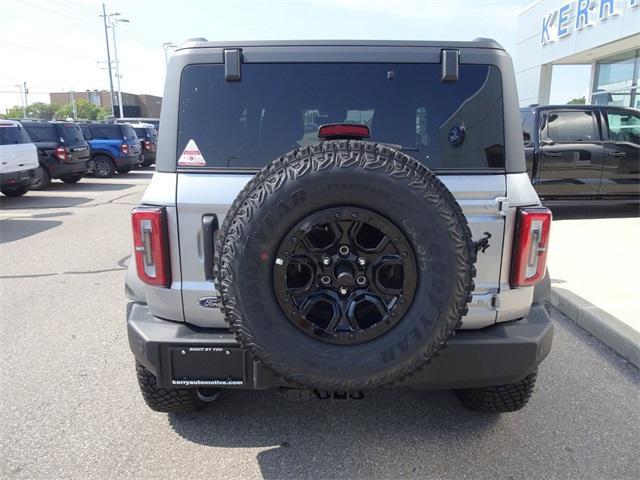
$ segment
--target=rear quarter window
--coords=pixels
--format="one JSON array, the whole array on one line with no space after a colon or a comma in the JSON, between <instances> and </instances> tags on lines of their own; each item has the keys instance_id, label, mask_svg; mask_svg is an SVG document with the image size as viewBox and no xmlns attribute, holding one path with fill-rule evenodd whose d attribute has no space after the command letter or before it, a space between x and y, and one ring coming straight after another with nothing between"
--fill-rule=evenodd
<instances>
[{"instance_id":1,"label":"rear quarter window","mask_svg":"<svg viewBox=\"0 0 640 480\"><path fill-rule=\"evenodd\" d=\"M292 149L318 141L317 130L320 125L330 123L360 123L370 126L372 141L401 145L410 155L434 169L504 169L504 140L502 82L499 70L492 65L460 65L459 80L449 83L441 82L441 64L290 63L286 64L243 64L241 82L225 82L223 65L190 65L183 69L180 92L177 159L190 141L194 139L209 168L259 169L278 156ZM460 127L464 132L461 140L451 137Z\"/></svg>"},{"instance_id":2,"label":"rear quarter window","mask_svg":"<svg viewBox=\"0 0 640 480\"><path fill-rule=\"evenodd\" d=\"M30 125L24 126L29 135L33 142L59 142L60 138L53 124L45 124L41 125Z\"/></svg>"},{"instance_id":3,"label":"rear quarter window","mask_svg":"<svg viewBox=\"0 0 640 480\"><path fill-rule=\"evenodd\" d=\"M119 126L115 125L90 125L91 134L91 138L94 139L118 140L122 139L122 135Z\"/></svg>"},{"instance_id":4,"label":"rear quarter window","mask_svg":"<svg viewBox=\"0 0 640 480\"><path fill-rule=\"evenodd\" d=\"M5 125L0 125L0 145L9 145L31 143L31 139L25 130L23 126Z\"/></svg>"}]
</instances>

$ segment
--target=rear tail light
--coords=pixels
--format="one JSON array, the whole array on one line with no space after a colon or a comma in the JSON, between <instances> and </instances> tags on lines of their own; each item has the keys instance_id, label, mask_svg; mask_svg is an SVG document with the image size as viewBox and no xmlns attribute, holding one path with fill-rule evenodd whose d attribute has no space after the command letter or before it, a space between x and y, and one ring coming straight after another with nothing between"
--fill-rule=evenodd
<instances>
[{"instance_id":1,"label":"rear tail light","mask_svg":"<svg viewBox=\"0 0 640 480\"><path fill-rule=\"evenodd\" d=\"M327 124L319 127L318 132L318 137L321 139L334 139L338 138L347 139L357 139L368 138L370 135L370 131L368 126L359 124Z\"/></svg>"},{"instance_id":2,"label":"rear tail light","mask_svg":"<svg viewBox=\"0 0 640 480\"><path fill-rule=\"evenodd\" d=\"M68 150L64 147L57 147L55 150L55 157L60 160L66 162L68 158Z\"/></svg>"},{"instance_id":3,"label":"rear tail light","mask_svg":"<svg viewBox=\"0 0 640 480\"><path fill-rule=\"evenodd\" d=\"M170 272L166 212L164 207L140 207L132 210L132 223L135 260L139 278L145 283L157 286L168 287L170 283Z\"/></svg>"},{"instance_id":4,"label":"rear tail light","mask_svg":"<svg viewBox=\"0 0 640 480\"><path fill-rule=\"evenodd\" d=\"M150 150L151 148L151 142L147 140L146 141L145 139L144 144L145 149Z\"/></svg>"},{"instance_id":5,"label":"rear tail light","mask_svg":"<svg viewBox=\"0 0 640 480\"><path fill-rule=\"evenodd\" d=\"M535 284L545 276L547 253L552 214L548 208L538 208L523 208L518 210L516 224L516 230L514 242L514 254L512 262L510 283L512 287L530 286Z\"/></svg>"},{"instance_id":6,"label":"rear tail light","mask_svg":"<svg viewBox=\"0 0 640 480\"><path fill-rule=\"evenodd\" d=\"M129 145L126 143L122 143L121 146L121 150L122 154L127 155L129 152Z\"/></svg>"}]
</instances>

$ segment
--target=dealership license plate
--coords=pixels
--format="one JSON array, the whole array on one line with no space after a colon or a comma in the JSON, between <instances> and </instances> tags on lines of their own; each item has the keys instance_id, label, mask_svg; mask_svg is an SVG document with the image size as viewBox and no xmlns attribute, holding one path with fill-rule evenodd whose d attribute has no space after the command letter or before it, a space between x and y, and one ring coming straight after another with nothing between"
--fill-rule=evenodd
<instances>
[{"instance_id":1,"label":"dealership license plate","mask_svg":"<svg viewBox=\"0 0 640 480\"><path fill-rule=\"evenodd\" d=\"M174 386L236 386L243 385L245 381L245 354L241 349L212 346L191 346L187 347L169 347L171 363L171 381Z\"/></svg>"}]
</instances>

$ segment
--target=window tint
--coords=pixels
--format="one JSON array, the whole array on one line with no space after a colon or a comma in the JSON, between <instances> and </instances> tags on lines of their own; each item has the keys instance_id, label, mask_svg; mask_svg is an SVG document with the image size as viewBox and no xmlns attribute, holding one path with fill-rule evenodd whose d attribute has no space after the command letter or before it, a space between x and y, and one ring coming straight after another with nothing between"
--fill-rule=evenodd
<instances>
[{"instance_id":1,"label":"window tint","mask_svg":"<svg viewBox=\"0 0 640 480\"><path fill-rule=\"evenodd\" d=\"M524 146L531 146L533 141L534 135L534 113L530 111L521 112L523 136Z\"/></svg>"},{"instance_id":2,"label":"window tint","mask_svg":"<svg viewBox=\"0 0 640 480\"><path fill-rule=\"evenodd\" d=\"M185 68L182 75L178 133L178 158L191 138L195 141L209 167L260 168L277 156L299 146L316 142L319 125L331 123L361 123L370 126L372 141L403 145L412 156L433 168L461 169L504 168L504 151L502 85L499 71L496 67L483 65L460 65L460 78L455 82L447 83L441 82L441 66L437 64L329 64L294 63L290 64L243 64L242 81L225 83L223 65L192 65ZM449 141L449 133L460 125L464 126L463 142Z\"/></svg>"},{"instance_id":3,"label":"window tint","mask_svg":"<svg viewBox=\"0 0 640 480\"><path fill-rule=\"evenodd\" d=\"M609 139L613 141L622 142L628 142L640 145L640 115L635 113L619 112L609 111L607 115L609 131Z\"/></svg>"},{"instance_id":4,"label":"window tint","mask_svg":"<svg viewBox=\"0 0 640 480\"><path fill-rule=\"evenodd\" d=\"M596 134L593 112L587 111L554 111L547 114L545 133L546 138L556 142L582 142L599 141L599 135Z\"/></svg>"},{"instance_id":5,"label":"window tint","mask_svg":"<svg viewBox=\"0 0 640 480\"><path fill-rule=\"evenodd\" d=\"M58 129L63 140L68 143L76 143L85 141L82 131L78 125L69 123L68 123L57 125Z\"/></svg>"},{"instance_id":6,"label":"window tint","mask_svg":"<svg viewBox=\"0 0 640 480\"><path fill-rule=\"evenodd\" d=\"M25 130L22 126L4 125L0 125L0 145L9 145L16 144L31 143L29 136Z\"/></svg>"},{"instance_id":7,"label":"window tint","mask_svg":"<svg viewBox=\"0 0 640 480\"><path fill-rule=\"evenodd\" d=\"M134 128L134 129L136 133L139 138L145 138L147 135L147 129L144 127L136 127L138 128Z\"/></svg>"},{"instance_id":8,"label":"window tint","mask_svg":"<svg viewBox=\"0 0 640 480\"><path fill-rule=\"evenodd\" d=\"M24 126L33 142L59 142L60 140L54 124L44 124L40 125L30 125Z\"/></svg>"},{"instance_id":9,"label":"window tint","mask_svg":"<svg viewBox=\"0 0 640 480\"><path fill-rule=\"evenodd\" d=\"M95 139L101 139L120 140L122 137L119 126L113 125L100 125L96 124L90 126L92 138Z\"/></svg>"},{"instance_id":10,"label":"window tint","mask_svg":"<svg viewBox=\"0 0 640 480\"><path fill-rule=\"evenodd\" d=\"M122 129L121 138L132 139L137 139L138 137L134 129L129 125L120 125L121 129Z\"/></svg>"},{"instance_id":11,"label":"window tint","mask_svg":"<svg viewBox=\"0 0 640 480\"><path fill-rule=\"evenodd\" d=\"M80 127L84 137L87 140L89 140L93 138L90 128L87 126L82 125Z\"/></svg>"}]
</instances>

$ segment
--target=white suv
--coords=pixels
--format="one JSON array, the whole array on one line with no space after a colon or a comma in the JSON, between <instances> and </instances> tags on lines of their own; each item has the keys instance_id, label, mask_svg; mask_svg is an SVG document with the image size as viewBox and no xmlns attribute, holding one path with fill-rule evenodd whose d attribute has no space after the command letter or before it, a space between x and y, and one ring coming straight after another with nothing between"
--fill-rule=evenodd
<instances>
[{"instance_id":1,"label":"white suv","mask_svg":"<svg viewBox=\"0 0 640 480\"><path fill-rule=\"evenodd\" d=\"M13 197L22 196L28 191L34 177L34 171L38 166L38 160L37 149L30 139L26 131L19 122L10 120L0 120L0 190L4 195Z\"/></svg>"}]
</instances>

